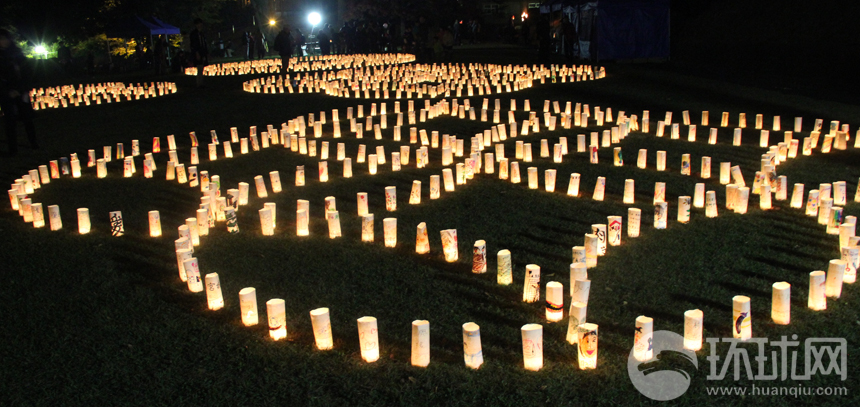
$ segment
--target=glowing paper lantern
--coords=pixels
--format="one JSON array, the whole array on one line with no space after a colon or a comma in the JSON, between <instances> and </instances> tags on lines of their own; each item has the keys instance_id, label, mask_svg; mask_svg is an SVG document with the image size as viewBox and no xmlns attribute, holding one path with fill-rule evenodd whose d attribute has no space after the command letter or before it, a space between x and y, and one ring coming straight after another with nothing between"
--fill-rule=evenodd
<instances>
[{"instance_id":1,"label":"glowing paper lantern","mask_svg":"<svg viewBox=\"0 0 860 407\"><path fill-rule=\"evenodd\" d=\"M826 310L826 278L825 271L814 271L810 273L808 303L808 307L813 310Z\"/></svg>"},{"instance_id":2,"label":"glowing paper lantern","mask_svg":"<svg viewBox=\"0 0 860 407\"><path fill-rule=\"evenodd\" d=\"M584 323L578 326L578 351L577 353L578 365L581 370L587 370L596 368L598 348L598 325L590 323Z\"/></svg>"},{"instance_id":3,"label":"glowing paper lantern","mask_svg":"<svg viewBox=\"0 0 860 407\"><path fill-rule=\"evenodd\" d=\"M607 235L607 241L610 246L618 246L621 244L622 226L622 216L608 216Z\"/></svg>"},{"instance_id":4,"label":"glowing paper lantern","mask_svg":"<svg viewBox=\"0 0 860 407\"><path fill-rule=\"evenodd\" d=\"M397 206L396 191L396 186L386 186L385 189L385 195L386 209L389 211L396 211Z\"/></svg>"},{"instance_id":5,"label":"glowing paper lantern","mask_svg":"<svg viewBox=\"0 0 860 407\"><path fill-rule=\"evenodd\" d=\"M592 224L592 233L597 236L597 256L603 256L606 254L607 246L607 224Z\"/></svg>"},{"instance_id":6,"label":"glowing paper lantern","mask_svg":"<svg viewBox=\"0 0 860 407\"><path fill-rule=\"evenodd\" d=\"M333 348L333 342L329 309L324 307L311 310L310 313L311 321L316 345L319 350L329 350Z\"/></svg>"},{"instance_id":7,"label":"glowing paper lantern","mask_svg":"<svg viewBox=\"0 0 860 407\"><path fill-rule=\"evenodd\" d=\"M262 234L265 236L270 236L274 235L273 219L271 209L265 208L258 211L260 219Z\"/></svg>"},{"instance_id":8,"label":"glowing paper lantern","mask_svg":"<svg viewBox=\"0 0 860 407\"><path fill-rule=\"evenodd\" d=\"M681 223L685 223L689 222L691 213L691 197L687 196L680 196L678 199L678 210L677 221Z\"/></svg>"},{"instance_id":9,"label":"glowing paper lantern","mask_svg":"<svg viewBox=\"0 0 860 407\"><path fill-rule=\"evenodd\" d=\"M357 319L361 357L366 362L371 363L377 361L379 357L379 345L378 338L377 319L374 317L367 316Z\"/></svg>"},{"instance_id":10,"label":"glowing paper lantern","mask_svg":"<svg viewBox=\"0 0 860 407\"><path fill-rule=\"evenodd\" d=\"M653 339L653 318L645 316L638 316L635 321L634 343L633 350L633 355L636 360L641 362L650 361L653 357L652 341Z\"/></svg>"},{"instance_id":11,"label":"glowing paper lantern","mask_svg":"<svg viewBox=\"0 0 860 407\"><path fill-rule=\"evenodd\" d=\"M454 262L458 260L457 233L456 229L449 229L440 231L443 248L443 252L445 257L446 262Z\"/></svg>"},{"instance_id":12,"label":"glowing paper lantern","mask_svg":"<svg viewBox=\"0 0 860 407\"><path fill-rule=\"evenodd\" d=\"M705 207L705 183L697 183L695 186L693 202L693 206L697 208L701 208Z\"/></svg>"},{"instance_id":13,"label":"glowing paper lantern","mask_svg":"<svg viewBox=\"0 0 860 407\"><path fill-rule=\"evenodd\" d=\"M752 337L751 327L750 298L746 296L739 295L734 297L733 298L733 325L732 327L733 337L740 340L745 341Z\"/></svg>"},{"instance_id":14,"label":"glowing paper lantern","mask_svg":"<svg viewBox=\"0 0 860 407\"><path fill-rule=\"evenodd\" d=\"M632 179L626 179L625 184L623 198L623 203L628 204L633 204L635 200L635 181Z\"/></svg>"},{"instance_id":15,"label":"glowing paper lantern","mask_svg":"<svg viewBox=\"0 0 860 407\"><path fill-rule=\"evenodd\" d=\"M425 320L416 320L412 322L412 344L411 363L413 366L424 367L428 366L430 361L429 330L429 322Z\"/></svg>"},{"instance_id":16,"label":"glowing paper lantern","mask_svg":"<svg viewBox=\"0 0 860 407\"><path fill-rule=\"evenodd\" d=\"M569 321L566 339L570 344L576 344L578 341L578 326L586 322L587 304L580 302L572 302L569 312Z\"/></svg>"},{"instance_id":17,"label":"glowing paper lantern","mask_svg":"<svg viewBox=\"0 0 860 407\"><path fill-rule=\"evenodd\" d=\"M252 287L247 287L240 290L239 294L241 318L244 325L249 326L257 325L258 321L258 312L256 296L256 290Z\"/></svg>"},{"instance_id":18,"label":"glowing paper lantern","mask_svg":"<svg viewBox=\"0 0 860 407\"><path fill-rule=\"evenodd\" d=\"M771 313L774 323L781 325L787 325L790 321L790 284L786 282L778 282L773 284L772 299L772 311Z\"/></svg>"},{"instance_id":19,"label":"glowing paper lantern","mask_svg":"<svg viewBox=\"0 0 860 407\"><path fill-rule=\"evenodd\" d=\"M547 321L554 322L560 321L563 317L563 284L553 281L546 284L546 317Z\"/></svg>"},{"instance_id":20,"label":"glowing paper lantern","mask_svg":"<svg viewBox=\"0 0 860 407\"><path fill-rule=\"evenodd\" d=\"M597 201L603 201L604 197L605 186L606 180L605 182L605 177L598 177L596 183L593 195L593 199Z\"/></svg>"},{"instance_id":21,"label":"glowing paper lantern","mask_svg":"<svg viewBox=\"0 0 860 407\"><path fill-rule=\"evenodd\" d=\"M416 253L420 254L424 254L429 253L430 249L429 244L429 239L427 233L426 223L422 222L417 226L416 239Z\"/></svg>"},{"instance_id":22,"label":"glowing paper lantern","mask_svg":"<svg viewBox=\"0 0 860 407\"><path fill-rule=\"evenodd\" d=\"M570 181L567 194L570 196L578 196L579 194L580 174L576 173L572 173L570 177Z\"/></svg>"},{"instance_id":23,"label":"glowing paper lantern","mask_svg":"<svg viewBox=\"0 0 860 407\"><path fill-rule=\"evenodd\" d=\"M523 301L527 303L532 303L538 301L540 297L540 266L533 264L528 264L526 268L523 293Z\"/></svg>"},{"instance_id":24,"label":"glowing paper lantern","mask_svg":"<svg viewBox=\"0 0 860 407\"><path fill-rule=\"evenodd\" d=\"M160 216L159 211L154 210L148 212L148 215L150 234L151 237L160 237L162 234L162 230Z\"/></svg>"},{"instance_id":25,"label":"glowing paper lantern","mask_svg":"<svg viewBox=\"0 0 860 407\"><path fill-rule=\"evenodd\" d=\"M521 329L524 363L525 370L537 371L541 369L543 365L543 329L541 325L537 324L525 324Z\"/></svg>"},{"instance_id":26,"label":"glowing paper lantern","mask_svg":"<svg viewBox=\"0 0 860 407\"><path fill-rule=\"evenodd\" d=\"M712 218L718 216L717 202L716 195L715 191L706 191L706 217Z\"/></svg>"},{"instance_id":27,"label":"glowing paper lantern","mask_svg":"<svg viewBox=\"0 0 860 407\"><path fill-rule=\"evenodd\" d=\"M475 242L473 250L473 259L472 272L477 274L481 274L487 272L487 263L486 242L483 240L479 240Z\"/></svg>"},{"instance_id":28,"label":"glowing paper lantern","mask_svg":"<svg viewBox=\"0 0 860 407\"><path fill-rule=\"evenodd\" d=\"M192 257L193 258L188 259L183 262L185 273L187 279L186 281L189 291L194 292L194 293L203 291L204 289L203 283L200 275L198 262L196 258Z\"/></svg>"},{"instance_id":29,"label":"glowing paper lantern","mask_svg":"<svg viewBox=\"0 0 860 407\"><path fill-rule=\"evenodd\" d=\"M224 211L225 220L228 232L232 234L239 233L239 229L237 216L233 207L227 206Z\"/></svg>"},{"instance_id":30,"label":"glowing paper lantern","mask_svg":"<svg viewBox=\"0 0 860 407\"><path fill-rule=\"evenodd\" d=\"M659 202L655 204L654 225L655 229L665 229L667 225L667 202Z\"/></svg>"},{"instance_id":31,"label":"glowing paper lantern","mask_svg":"<svg viewBox=\"0 0 860 407\"><path fill-rule=\"evenodd\" d=\"M326 211L325 214L328 225L329 231L329 237L332 239L339 237L341 237L341 230L339 214L337 211Z\"/></svg>"},{"instance_id":32,"label":"glowing paper lantern","mask_svg":"<svg viewBox=\"0 0 860 407\"><path fill-rule=\"evenodd\" d=\"M33 224L35 228L40 228L45 226L44 215L41 203L34 203L31 207L32 216L33 220Z\"/></svg>"},{"instance_id":33,"label":"glowing paper lantern","mask_svg":"<svg viewBox=\"0 0 860 407\"><path fill-rule=\"evenodd\" d=\"M272 299L266 302L269 331L270 337L275 341L283 339L287 337L287 332L285 306L285 301L282 299Z\"/></svg>"},{"instance_id":34,"label":"glowing paper lantern","mask_svg":"<svg viewBox=\"0 0 860 407\"><path fill-rule=\"evenodd\" d=\"M847 261L835 259L830 261L826 277L826 281L825 292L827 297L840 298L841 294L844 277L844 274L847 263Z\"/></svg>"},{"instance_id":35,"label":"glowing paper lantern","mask_svg":"<svg viewBox=\"0 0 860 407\"><path fill-rule=\"evenodd\" d=\"M703 312L697 308L693 310L689 310L684 313L684 348L689 350L696 351L700 350L702 346L703 316Z\"/></svg>"},{"instance_id":36,"label":"glowing paper lantern","mask_svg":"<svg viewBox=\"0 0 860 407\"><path fill-rule=\"evenodd\" d=\"M211 310L218 310L224 307L224 302L221 289L219 277L217 273L208 273L205 277L205 287L206 291L208 308Z\"/></svg>"},{"instance_id":37,"label":"glowing paper lantern","mask_svg":"<svg viewBox=\"0 0 860 407\"><path fill-rule=\"evenodd\" d=\"M628 220L627 224L628 236L633 238L638 237L640 232L641 214L641 210L637 208L628 208Z\"/></svg>"},{"instance_id":38,"label":"glowing paper lantern","mask_svg":"<svg viewBox=\"0 0 860 407\"><path fill-rule=\"evenodd\" d=\"M397 242L397 218L384 218L383 223L384 241L385 247L395 247Z\"/></svg>"},{"instance_id":39,"label":"glowing paper lantern","mask_svg":"<svg viewBox=\"0 0 860 407\"><path fill-rule=\"evenodd\" d=\"M62 220L61 220L59 207L56 205L49 205L48 208L50 227L52 231L56 231L62 229Z\"/></svg>"},{"instance_id":40,"label":"glowing paper lantern","mask_svg":"<svg viewBox=\"0 0 860 407\"><path fill-rule=\"evenodd\" d=\"M483 361L482 347L481 343L479 326L473 322L468 322L463 325L464 362L466 366L473 369L477 369L482 365Z\"/></svg>"},{"instance_id":41,"label":"glowing paper lantern","mask_svg":"<svg viewBox=\"0 0 860 407\"><path fill-rule=\"evenodd\" d=\"M846 262L845 272L843 278L843 283L853 284L856 280L857 269L860 267L860 249L855 245L850 246L843 246L841 249L841 260Z\"/></svg>"},{"instance_id":42,"label":"glowing paper lantern","mask_svg":"<svg viewBox=\"0 0 860 407\"><path fill-rule=\"evenodd\" d=\"M833 198L819 198L818 220L818 224L827 225L830 220L830 213L833 206Z\"/></svg>"},{"instance_id":43,"label":"glowing paper lantern","mask_svg":"<svg viewBox=\"0 0 860 407\"><path fill-rule=\"evenodd\" d=\"M110 214L111 234L115 237L124 236L124 228L122 215L121 211L111 211Z\"/></svg>"}]
</instances>

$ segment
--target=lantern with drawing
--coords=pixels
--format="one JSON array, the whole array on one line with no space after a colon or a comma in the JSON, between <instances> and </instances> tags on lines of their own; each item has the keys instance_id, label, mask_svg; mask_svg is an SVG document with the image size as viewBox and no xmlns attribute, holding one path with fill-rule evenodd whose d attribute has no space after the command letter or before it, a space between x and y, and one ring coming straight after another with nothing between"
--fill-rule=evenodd
<instances>
[{"instance_id":1,"label":"lantern with drawing","mask_svg":"<svg viewBox=\"0 0 860 407\"><path fill-rule=\"evenodd\" d=\"M367 316L357 319L358 327L360 351L362 359L366 362L371 363L377 361L379 357L379 348L377 322L376 317Z\"/></svg>"},{"instance_id":2,"label":"lantern with drawing","mask_svg":"<svg viewBox=\"0 0 860 407\"><path fill-rule=\"evenodd\" d=\"M521 329L523 351L524 363L525 370L537 371L541 369L543 365L543 327L538 324L525 324Z\"/></svg>"},{"instance_id":3,"label":"lantern with drawing","mask_svg":"<svg viewBox=\"0 0 860 407\"><path fill-rule=\"evenodd\" d=\"M283 339L287 337L287 332L285 306L285 301L282 299L272 299L266 302L267 310L267 315L270 337L275 341Z\"/></svg>"},{"instance_id":4,"label":"lantern with drawing","mask_svg":"<svg viewBox=\"0 0 860 407\"><path fill-rule=\"evenodd\" d=\"M247 287L240 290L239 295L240 308L242 323L246 326L258 325L258 311L255 287Z\"/></svg>"},{"instance_id":5,"label":"lantern with drawing","mask_svg":"<svg viewBox=\"0 0 860 407\"><path fill-rule=\"evenodd\" d=\"M581 370L596 369L598 346L598 325L591 323L584 323L578 326L578 350L577 355L578 365Z\"/></svg>"},{"instance_id":6,"label":"lantern with drawing","mask_svg":"<svg viewBox=\"0 0 860 407\"><path fill-rule=\"evenodd\" d=\"M318 350L329 350L333 348L333 342L330 318L329 309L324 307L311 310L310 313L311 321L316 345Z\"/></svg>"}]
</instances>

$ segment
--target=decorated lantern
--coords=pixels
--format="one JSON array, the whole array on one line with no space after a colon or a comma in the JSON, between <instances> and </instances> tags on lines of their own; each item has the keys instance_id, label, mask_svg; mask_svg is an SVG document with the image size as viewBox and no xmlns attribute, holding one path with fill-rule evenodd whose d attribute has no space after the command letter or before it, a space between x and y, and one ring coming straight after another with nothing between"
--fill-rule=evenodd
<instances>
[{"instance_id":1,"label":"decorated lantern","mask_svg":"<svg viewBox=\"0 0 860 407\"><path fill-rule=\"evenodd\" d=\"M275 341L283 339L287 337L286 315L285 308L285 301L282 299L272 299L266 302L267 310L267 315L270 337Z\"/></svg>"},{"instance_id":2,"label":"decorated lantern","mask_svg":"<svg viewBox=\"0 0 860 407\"><path fill-rule=\"evenodd\" d=\"M733 337L740 340L745 341L752 337L751 325L750 302L750 297L739 295L734 297L733 298L733 323L732 327Z\"/></svg>"},{"instance_id":3,"label":"decorated lantern","mask_svg":"<svg viewBox=\"0 0 860 407\"><path fill-rule=\"evenodd\" d=\"M464 357L465 365L470 368L477 369L483 364L483 356L480 335L480 327L473 322L468 322L462 325L463 333Z\"/></svg>"},{"instance_id":4,"label":"decorated lantern","mask_svg":"<svg viewBox=\"0 0 860 407\"><path fill-rule=\"evenodd\" d=\"M772 310L771 315L774 323L781 325L787 325L790 321L790 284L786 282L775 282L772 287Z\"/></svg>"},{"instance_id":5,"label":"decorated lantern","mask_svg":"<svg viewBox=\"0 0 860 407\"><path fill-rule=\"evenodd\" d=\"M367 316L357 319L361 357L366 362L371 363L377 361L379 357L379 346L377 322L376 317Z\"/></svg>"},{"instance_id":6,"label":"decorated lantern","mask_svg":"<svg viewBox=\"0 0 860 407\"><path fill-rule=\"evenodd\" d=\"M543 329L541 325L537 324L525 324L521 329L524 363L525 370L537 371L541 369L543 365Z\"/></svg>"}]
</instances>

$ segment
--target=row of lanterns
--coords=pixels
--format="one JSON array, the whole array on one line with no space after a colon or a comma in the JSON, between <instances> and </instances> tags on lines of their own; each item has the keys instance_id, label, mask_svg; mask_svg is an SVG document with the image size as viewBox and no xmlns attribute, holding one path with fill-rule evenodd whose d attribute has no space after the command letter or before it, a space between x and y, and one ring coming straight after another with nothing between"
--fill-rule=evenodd
<instances>
[{"instance_id":1,"label":"row of lanterns","mask_svg":"<svg viewBox=\"0 0 860 407\"><path fill-rule=\"evenodd\" d=\"M286 72L315 71L341 69L353 67L374 66L409 63L415 61L415 56L411 54L399 53L395 54L364 54L332 55L288 58ZM203 76L225 76L255 74L278 73L283 70L283 60L279 58L220 63L203 66ZM184 70L186 75L197 75L197 67L189 67Z\"/></svg>"},{"instance_id":2,"label":"row of lanterns","mask_svg":"<svg viewBox=\"0 0 860 407\"><path fill-rule=\"evenodd\" d=\"M176 84L172 82L158 82L131 84L117 82L105 83L80 85L76 88L72 85L43 88L35 88L30 91L30 100L34 110L41 110L51 108L65 108L71 106L89 105L93 104L112 103L143 99L171 94L177 92Z\"/></svg>"}]
</instances>

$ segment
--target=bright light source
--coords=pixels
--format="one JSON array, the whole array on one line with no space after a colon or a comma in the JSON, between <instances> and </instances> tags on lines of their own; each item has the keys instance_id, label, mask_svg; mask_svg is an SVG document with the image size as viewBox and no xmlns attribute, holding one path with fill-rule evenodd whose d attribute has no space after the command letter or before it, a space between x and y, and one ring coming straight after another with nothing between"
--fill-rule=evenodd
<instances>
[{"instance_id":1,"label":"bright light source","mask_svg":"<svg viewBox=\"0 0 860 407\"><path fill-rule=\"evenodd\" d=\"M528 14L527 12L523 12L521 16L522 21L523 21L528 18Z\"/></svg>"},{"instance_id":2,"label":"bright light source","mask_svg":"<svg viewBox=\"0 0 860 407\"><path fill-rule=\"evenodd\" d=\"M44 55L46 58L48 53L46 46L40 44L41 45L37 45L34 49L34 52L38 55Z\"/></svg>"},{"instance_id":3,"label":"bright light source","mask_svg":"<svg viewBox=\"0 0 860 407\"><path fill-rule=\"evenodd\" d=\"M273 26L277 23L276 22L274 19L270 19L269 21L269 25L272 26Z\"/></svg>"},{"instance_id":4,"label":"bright light source","mask_svg":"<svg viewBox=\"0 0 860 407\"><path fill-rule=\"evenodd\" d=\"M308 16L308 22L313 26L314 26L318 25L321 21L321 16L319 13L315 12L311 12Z\"/></svg>"}]
</instances>

